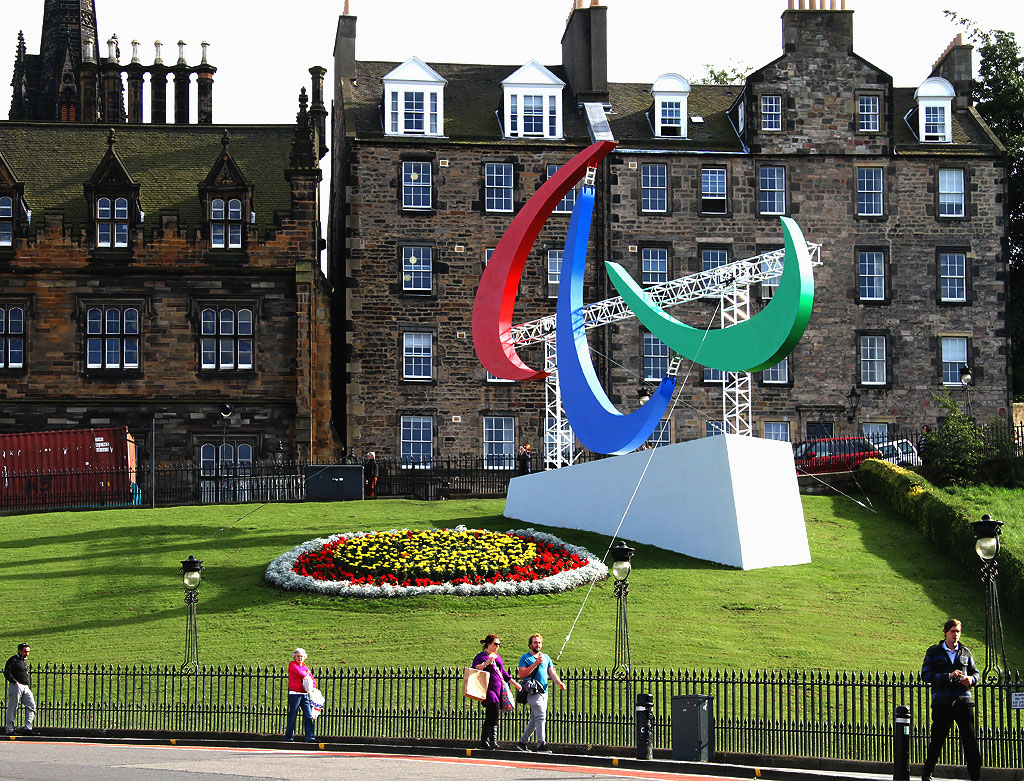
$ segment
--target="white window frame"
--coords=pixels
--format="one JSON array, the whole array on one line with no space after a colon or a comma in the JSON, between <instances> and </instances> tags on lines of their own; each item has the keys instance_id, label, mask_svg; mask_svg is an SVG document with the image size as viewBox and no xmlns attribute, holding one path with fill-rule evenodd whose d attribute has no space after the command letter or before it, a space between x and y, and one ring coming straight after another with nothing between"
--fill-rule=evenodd
<instances>
[{"instance_id":1,"label":"white window frame","mask_svg":"<svg viewBox=\"0 0 1024 781\"><path fill-rule=\"evenodd\" d=\"M0 369L19 369L24 367L25 339L25 307L18 305L12 305L0 304Z\"/></svg>"},{"instance_id":2,"label":"white window frame","mask_svg":"<svg viewBox=\"0 0 1024 781\"><path fill-rule=\"evenodd\" d=\"M966 252L950 251L940 251L938 259L940 298L941 302L958 303L967 303L967 270L968 264Z\"/></svg>"},{"instance_id":3,"label":"white window frame","mask_svg":"<svg viewBox=\"0 0 1024 781\"><path fill-rule=\"evenodd\" d=\"M548 69L535 60L531 60L502 81L503 99L502 115L505 138L563 139L562 95L565 84Z\"/></svg>"},{"instance_id":4,"label":"white window frame","mask_svg":"<svg viewBox=\"0 0 1024 781\"><path fill-rule=\"evenodd\" d=\"M688 98L691 90L689 82L678 73L667 73L660 76L652 85L651 92L654 99L653 114L653 121L655 136L661 138L686 138L688 134Z\"/></svg>"},{"instance_id":5,"label":"white window frame","mask_svg":"<svg viewBox=\"0 0 1024 781\"><path fill-rule=\"evenodd\" d=\"M786 215L786 167L781 165L761 165L758 174L758 199L759 215Z\"/></svg>"},{"instance_id":6,"label":"white window frame","mask_svg":"<svg viewBox=\"0 0 1024 781\"><path fill-rule=\"evenodd\" d=\"M886 297L886 257L884 252L879 250L857 250L858 286L858 301L884 301Z\"/></svg>"},{"instance_id":7,"label":"white window frame","mask_svg":"<svg viewBox=\"0 0 1024 781\"><path fill-rule=\"evenodd\" d=\"M925 80L914 93L918 108L918 138L921 143L952 143L952 104L955 93L953 86L945 79L933 76Z\"/></svg>"},{"instance_id":8,"label":"white window frame","mask_svg":"<svg viewBox=\"0 0 1024 781\"><path fill-rule=\"evenodd\" d=\"M647 331L643 331L643 379L659 381L668 373L670 359L670 352L668 347L656 336Z\"/></svg>"},{"instance_id":9,"label":"white window frame","mask_svg":"<svg viewBox=\"0 0 1024 781\"><path fill-rule=\"evenodd\" d=\"M571 214L575 204L577 189L573 188L565 195L553 211L554 214ZM551 179L561 166L557 164L548 164L546 167L546 179Z\"/></svg>"},{"instance_id":10,"label":"white window frame","mask_svg":"<svg viewBox=\"0 0 1024 781\"><path fill-rule=\"evenodd\" d=\"M787 355L776 364L767 368L762 371L762 382L765 384L786 385L789 383L789 375L788 364L789 356Z\"/></svg>"},{"instance_id":11,"label":"white window frame","mask_svg":"<svg viewBox=\"0 0 1024 781\"><path fill-rule=\"evenodd\" d=\"M432 179L432 163L428 161L402 161L402 210L407 211L428 211L433 208L432 193L433 188Z\"/></svg>"},{"instance_id":12,"label":"white window frame","mask_svg":"<svg viewBox=\"0 0 1024 781\"><path fill-rule=\"evenodd\" d=\"M88 307L85 314L85 361L87 369L118 370L123 371L138 370L140 363L141 335L141 320L139 307L102 305Z\"/></svg>"},{"instance_id":13,"label":"white window frame","mask_svg":"<svg viewBox=\"0 0 1024 781\"><path fill-rule=\"evenodd\" d=\"M702 381L707 384L724 384L725 380L725 373L723 370L709 367L703 367Z\"/></svg>"},{"instance_id":14,"label":"white window frame","mask_svg":"<svg viewBox=\"0 0 1024 781\"><path fill-rule=\"evenodd\" d=\"M238 198L230 198L226 200L220 197L211 199L210 206L211 238L211 249L242 249L242 200Z\"/></svg>"},{"instance_id":15,"label":"white window frame","mask_svg":"<svg viewBox=\"0 0 1024 781\"><path fill-rule=\"evenodd\" d=\"M403 415L400 419L399 433L400 439L400 446L399 450L401 467L405 469L414 468L429 468L433 455L434 432L433 427L433 418L429 416Z\"/></svg>"},{"instance_id":16,"label":"white window frame","mask_svg":"<svg viewBox=\"0 0 1024 781\"><path fill-rule=\"evenodd\" d=\"M206 306L200 310L200 368L205 371L224 371L251 370L253 366L255 331L255 318L253 309L247 306Z\"/></svg>"},{"instance_id":17,"label":"white window frame","mask_svg":"<svg viewBox=\"0 0 1024 781\"><path fill-rule=\"evenodd\" d=\"M669 249L664 247L641 247L641 285L652 285L665 283L669 282Z\"/></svg>"},{"instance_id":18,"label":"white window frame","mask_svg":"<svg viewBox=\"0 0 1024 781\"><path fill-rule=\"evenodd\" d=\"M969 353L969 340L967 336L940 336L940 343L941 383L947 387L961 387L960 370L963 366L968 365Z\"/></svg>"},{"instance_id":19,"label":"white window frame","mask_svg":"<svg viewBox=\"0 0 1024 781\"><path fill-rule=\"evenodd\" d=\"M728 214L728 170L724 167L709 167L702 168L701 177L701 213L706 214ZM708 208L720 204L721 209Z\"/></svg>"},{"instance_id":20,"label":"white window frame","mask_svg":"<svg viewBox=\"0 0 1024 781\"><path fill-rule=\"evenodd\" d=\"M564 250L560 249L549 249L547 252L547 298L557 298L559 290L561 268L562 268Z\"/></svg>"},{"instance_id":21,"label":"white window frame","mask_svg":"<svg viewBox=\"0 0 1024 781\"><path fill-rule=\"evenodd\" d=\"M869 421L861 423L861 434L873 444L877 446L883 442L888 441L890 433L890 424L886 422L876 422Z\"/></svg>"},{"instance_id":22,"label":"white window frame","mask_svg":"<svg viewBox=\"0 0 1024 781\"><path fill-rule=\"evenodd\" d=\"M781 280L781 270L779 273L769 276L762 280L760 290L760 296L763 301L768 301L773 298L777 290ZM762 273L769 271L772 265L771 261L766 260L762 260L760 264Z\"/></svg>"},{"instance_id":23,"label":"white window frame","mask_svg":"<svg viewBox=\"0 0 1024 781\"><path fill-rule=\"evenodd\" d=\"M791 425L789 421L765 421L763 425L764 439L789 442L791 441Z\"/></svg>"},{"instance_id":24,"label":"white window frame","mask_svg":"<svg viewBox=\"0 0 1024 781\"><path fill-rule=\"evenodd\" d=\"M884 169L879 166L860 166L856 168L857 188L857 216L868 217L884 216Z\"/></svg>"},{"instance_id":25,"label":"white window frame","mask_svg":"<svg viewBox=\"0 0 1024 781\"><path fill-rule=\"evenodd\" d=\"M782 96L777 94L762 95L760 99L761 113L761 131L776 132L782 130L782 117L783 111Z\"/></svg>"},{"instance_id":26,"label":"white window frame","mask_svg":"<svg viewBox=\"0 0 1024 781\"><path fill-rule=\"evenodd\" d=\"M515 465L515 418L511 416L483 416L483 437L482 441L484 469L512 469Z\"/></svg>"},{"instance_id":27,"label":"white window frame","mask_svg":"<svg viewBox=\"0 0 1024 781\"><path fill-rule=\"evenodd\" d=\"M880 114L881 99L879 95L858 95L858 130L861 132L877 132L881 129Z\"/></svg>"},{"instance_id":28,"label":"white window frame","mask_svg":"<svg viewBox=\"0 0 1024 781\"><path fill-rule=\"evenodd\" d=\"M383 77L383 126L386 136L411 136L444 137L444 93L447 82L433 69L417 57L411 57ZM422 129L416 127L418 118L422 118ZM421 103L423 110L416 110Z\"/></svg>"},{"instance_id":29,"label":"white window frame","mask_svg":"<svg viewBox=\"0 0 1024 781\"><path fill-rule=\"evenodd\" d=\"M484 166L485 190L485 211L492 213L509 213L514 211L515 170L513 163L486 162Z\"/></svg>"},{"instance_id":30,"label":"white window frame","mask_svg":"<svg viewBox=\"0 0 1024 781\"><path fill-rule=\"evenodd\" d=\"M859 370L858 374L860 384L867 386L880 386L888 384L887 368L888 355L887 344L888 338L884 335L878 335L860 334L858 341L859 345L858 356Z\"/></svg>"},{"instance_id":31,"label":"white window frame","mask_svg":"<svg viewBox=\"0 0 1024 781\"><path fill-rule=\"evenodd\" d=\"M965 214L965 183L966 177L964 168L939 168L938 173L938 217L948 219L963 218Z\"/></svg>"},{"instance_id":32,"label":"white window frame","mask_svg":"<svg viewBox=\"0 0 1024 781\"><path fill-rule=\"evenodd\" d=\"M414 293L429 293L433 291L433 275L432 270L433 248L428 245L402 245L402 291Z\"/></svg>"},{"instance_id":33,"label":"white window frame","mask_svg":"<svg viewBox=\"0 0 1024 781\"><path fill-rule=\"evenodd\" d=\"M711 419L705 421L705 430L704 437L710 437L720 435L725 433L725 422L718 420L709 420Z\"/></svg>"},{"instance_id":34,"label":"white window frame","mask_svg":"<svg viewBox=\"0 0 1024 781\"><path fill-rule=\"evenodd\" d=\"M402 379L409 381L425 381L433 379L433 334L429 332L403 332L403 344ZM426 364L426 374L421 370Z\"/></svg>"},{"instance_id":35,"label":"white window frame","mask_svg":"<svg viewBox=\"0 0 1024 781\"><path fill-rule=\"evenodd\" d=\"M101 196L96 199L95 210L96 247L101 248L127 248L129 244L128 238L129 230L129 214L128 199L120 196L112 198L105 196Z\"/></svg>"},{"instance_id":36,"label":"white window frame","mask_svg":"<svg viewBox=\"0 0 1024 781\"><path fill-rule=\"evenodd\" d=\"M671 422L668 420L660 420L646 441L646 444L654 448L666 446L672 444L671 433Z\"/></svg>"},{"instance_id":37,"label":"white window frame","mask_svg":"<svg viewBox=\"0 0 1024 781\"><path fill-rule=\"evenodd\" d=\"M11 196L3 195L0 198L0 247L9 247L13 245L14 225L14 200Z\"/></svg>"},{"instance_id":38,"label":"white window frame","mask_svg":"<svg viewBox=\"0 0 1024 781\"><path fill-rule=\"evenodd\" d=\"M641 171L641 211L645 213L668 213L668 166L664 163L642 163L640 167Z\"/></svg>"}]
</instances>

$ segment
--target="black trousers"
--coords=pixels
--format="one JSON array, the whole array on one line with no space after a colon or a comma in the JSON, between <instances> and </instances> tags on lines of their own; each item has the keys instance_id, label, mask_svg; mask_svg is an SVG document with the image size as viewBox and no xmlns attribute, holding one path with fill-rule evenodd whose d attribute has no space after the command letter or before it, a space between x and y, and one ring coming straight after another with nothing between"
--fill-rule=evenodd
<instances>
[{"instance_id":1,"label":"black trousers","mask_svg":"<svg viewBox=\"0 0 1024 781\"><path fill-rule=\"evenodd\" d=\"M960 739L971 781L980 781L981 758L975 731L974 710L974 701L964 698L958 698L950 702L932 705L932 718L931 735L927 750L922 776L928 778L933 771L954 721L957 725Z\"/></svg>"},{"instance_id":2,"label":"black trousers","mask_svg":"<svg viewBox=\"0 0 1024 781\"><path fill-rule=\"evenodd\" d=\"M496 741L496 731L500 710L498 704L484 703L485 715L482 730L481 742L485 744Z\"/></svg>"}]
</instances>

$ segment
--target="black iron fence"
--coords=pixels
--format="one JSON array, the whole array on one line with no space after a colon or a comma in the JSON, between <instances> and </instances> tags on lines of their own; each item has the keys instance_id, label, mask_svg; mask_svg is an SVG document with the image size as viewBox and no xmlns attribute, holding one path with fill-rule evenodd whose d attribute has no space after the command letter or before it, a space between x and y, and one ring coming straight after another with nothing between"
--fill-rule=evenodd
<instances>
[{"instance_id":1,"label":"black iron fence","mask_svg":"<svg viewBox=\"0 0 1024 781\"><path fill-rule=\"evenodd\" d=\"M60 509L298 501L307 500L307 483L321 471L337 465L360 465L354 458L338 462L312 461L278 461L238 463L181 463L151 467L142 452L138 468L59 470L43 472L17 472L4 467L0 474L0 512L22 512ZM510 479L521 472L522 463L512 454L481 456L434 456L414 461L388 457L377 457L378 480L375 489L376 496L434 500L472 496L504 496ZM891 427L886 433L816 439L793 444L797 467L800 472L843 471L857 466L868 457L881 457L903 466L920 466L928 454L919 452L919 432ZM1000 427L989 424L984 430L987 452L1009 458L1024 457L1024 427ZM596 460L606 456L583 452L578 461ZM546 467L542 460L534 460L533 467ZM353 498L350 493L332 498Z\"/></svg>"},{"instance_id":2,"label":"black iron fence","mask_svg":"<svg viewBox=\"0 0 1024 781\"><path fill-rule=\"evenodd\" d=\"M631 681L618 678L608 669L562 669L567 691L550 690L548 742L567 747L615 748L633 746L634 694L649 692L655 699L654 746L665 750L672 745L671 697L699 693L713 697L715 749L721 752L891 762L894 710L900 704L911 708L911 762L924 760L930 720L928 687L915 674L857 673L805 671L739 671L635 670ZM230 733L273 736L283 734L287 699L287 673L279 667L202 667L196 675L184 675L169 666L47 665L30 669L37 706L36 726L41 729ZM461 696L462 668L344 667L313 670L327 701L316 729L321 738L476 742L483 717L479 707ZM999 682L976 686L978 738L987 767L1024 768L1024 720L1021 709L1012 709L1011 694L1024 689L1024 676L1017 672ZM517 741L528 715L525 708L501 718L499 740ZM963 764L958 742L948 740L941 763Z\"/></svg>"}]
</instances>

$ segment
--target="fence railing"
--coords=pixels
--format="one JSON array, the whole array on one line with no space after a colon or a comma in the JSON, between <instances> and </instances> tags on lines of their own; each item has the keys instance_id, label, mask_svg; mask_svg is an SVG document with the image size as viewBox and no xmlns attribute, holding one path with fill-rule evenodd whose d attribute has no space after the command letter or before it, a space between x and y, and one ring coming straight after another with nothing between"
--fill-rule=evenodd
<instances>
[{"instance_id":1,"label":"fence railing","mask_svg":"<svg viewBox=\"0 0 1024 781\"><path fill-rule=\"evenodd\" d=\"M359 465L359 460L331 461L277 461L234 463L198 463L162 464L151 468L143 452L137 468L54 470L43 472L18 472L5 466L0 469L0 512L25 512L60 509L297 501L307 499L307 480L333 465ZM415 460L378 456L376 496L432 500L472 496L503 496L512 477L522 472L522 464L514 454L481 456L428 456ZM919 466L928 454L918 452L919 434L907 429L890 428L888 433L826 439L824 444L814 444L815 456L800 462L802 471L832 471L850 468L848 462L859 462L881 450L883 458L905 466ZM1024 457L1024 426L1000 428L990 424L984 434L988 453L1008 457ZM811 446L808 442L794 444L798 457ZM587 452L580 455L581 462L605 457ZM533 468L546 466L541 460L533 460Z\"/></svg>"},{"instance_id":2,"label":"fence railing","mask_svg":"<svg viewBox=\"0 0 1024 781\"><path fill-rule=\"evenodd\" d=\"M907 705L912 713L911 762L923 762L930 723L928 686L912 673L859 673L804 671L710 671L635 669L630 681L614 676L609 669L563 669L561 676L568 686L564 693L552 687L549 700L548 741L561 746L627 747L633 745L634 694L646 691L654 696L654 746L663 749L672 747L671 700L676 695L701 694L713 696L715 750L722 752L892 762L892 723L896 706ZM36 727L93 730L281 735L284 729L287 697L287 670L277 667L201 667L196 675L185 675L168 666L49 665L30 668L37 705ZM326 739L378 739L473 742L479 739L482 715L478 706L461 697L461 667L324 667L313 671L327 700L316 733ZM1024 768L1024 717L1011 707L1010 693L1024 689L1024 677L1019 672L976 688L978 737L986 767ZM500 720L499 741L517 741L529 713L520 707ZM940 763L963 764L958 741L947 741Z\"/></svg>"}]
</instances>

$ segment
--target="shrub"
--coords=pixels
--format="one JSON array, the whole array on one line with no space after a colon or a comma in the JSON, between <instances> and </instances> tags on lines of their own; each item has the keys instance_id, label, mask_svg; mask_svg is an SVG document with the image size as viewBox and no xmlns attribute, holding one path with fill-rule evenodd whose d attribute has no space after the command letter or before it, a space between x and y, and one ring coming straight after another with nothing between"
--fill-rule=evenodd
<instances>
[{"instance_id":1,"label":"shrub","mask_svg":"<svg viewBox=\"0 0 1024 781\"><path fill-rule=\"evenodd\" d=\"M938 483L967 485L977 482L980 475L980 468L986 455L986 448L982 433L970 418L965 415L958 404L948 393L935 395L936 402L947 410L947 415L940 429L925 435L924 440L926 470Z\"/></svg>"},{"instance_id":2,"label":"shrub","mask_svg":"<svg viewBox=\"0 0 1024 781\"><path fill-rule=\"evenodd\" d=\"M858 475L865 490L887 501L896 512L915 526L941 551L969 571L978 571L981 564L974 551L975 537L970 524L982 516L964 502L937 488L919 474L883 461L871 459L858 468ZM1003 606L1011 612L1024 613L1024 560L1019 552L1003 547L998 557L1000 595Z\"/></svg>"}]
</instances>

